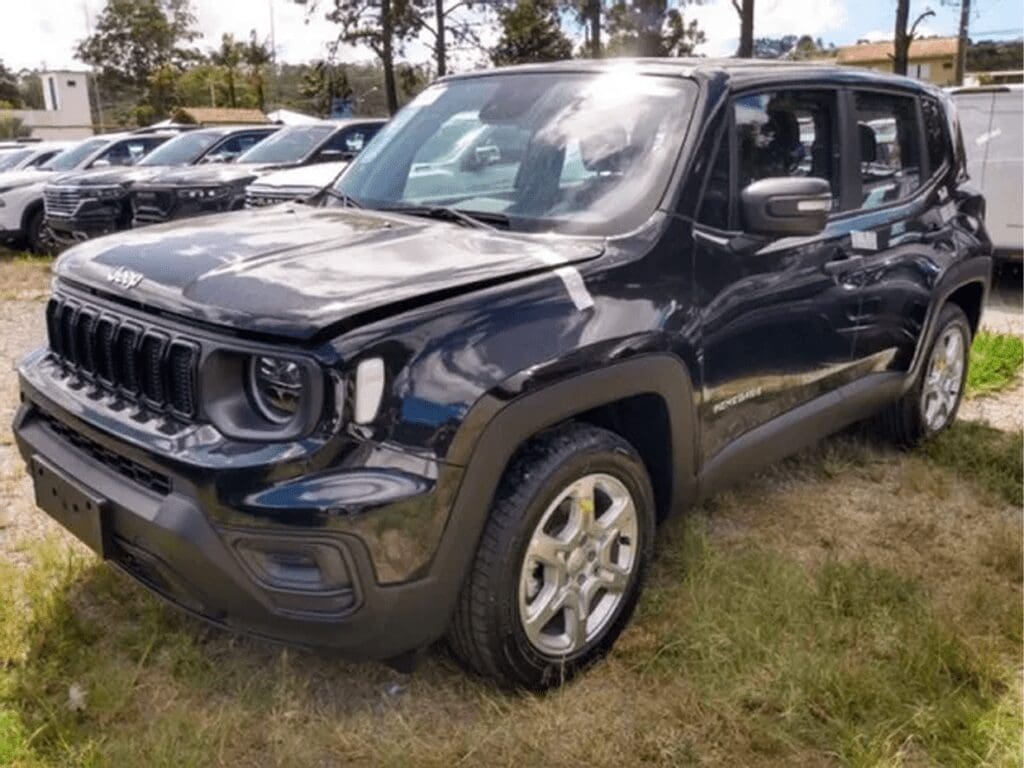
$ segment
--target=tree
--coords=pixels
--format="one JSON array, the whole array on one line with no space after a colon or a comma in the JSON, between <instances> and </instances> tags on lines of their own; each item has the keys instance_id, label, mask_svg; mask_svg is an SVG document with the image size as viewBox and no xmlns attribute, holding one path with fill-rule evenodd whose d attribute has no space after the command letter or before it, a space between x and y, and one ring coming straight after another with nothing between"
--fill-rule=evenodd
<instances>
[{"instance_id":1,"label":"tree","mask_svg":"<svg viewBox=\"0 0 1024 768\"><path fill-rule=\"evenodd\" d=\"M13 139L31 136L31 130L25 126L22 119L14 116L0 116L0 139Z\"/></svg>"},{"instance_id":2,"label":"tree","mask_svg":"<svg viewBox=\"0 0 1024 768\"><path fill-rule=\"evenodd\" d=\"M251 30L249 42L242 47L242 59L246 67L249 83L255 94L258 109L265 112L266 90L265 68L274 60L274 53L268 41L259 39L255 30Z\"/></svg>"},{"instance_id":3,"label":"tree","mask_svg":"<svg viewBox=\"0 0 1024 768\"><path fill-rule=\"evenodd\" d=\"M1024 70L1024 50L1018 41L980 41L969 46L967 53L966 68L972 72L985 72L1015 70Z\"/></svg>"},{"instance_id":4,"label":"tree","mask_svg":"<svg viewBox=\"0 0 1024 768\"><path fill-rule=\"evenodd\" d=\"M195 20L189 0L108 0L100 15L93 34L79 42L76 51L82 61L98 70L98 76L104 93L116 103L130 104L129 112L137 106L150 107L136 113L140 115L158 111L149 102L149 90L154 74L165 67L181 68L197 59L198 54L188 46L198 35L194 28Z\"/></svg>"},{"instance_id":5,"label":"tree","mask_svg":"<svg viewBox=\"0 0 1024 768\"><path fill-rule=\"evenodd\" d=\"M924 19L935 15L934 11L928 9L917 17L908 31L907 27L909 18L910 0L897 0L897 7L894 36L893 73L906 76L908 70L909 52L917 27Z\"/></svg>"},{"instance_id":6,"label":"tree","mask_svg":"<svg viewBox=\"0 0 1024 768\"><path fill-rule=\"evenodd\" d=\"M209 57L212 63L221 68L225 76L225 81L227 85L228 99L228 106L236 109L238 105L236 82L243 59L244 44L236 41L232 34L223 34L220 47L210 53Z\"/></svg>"},{"instance_id":7,"label":"tree","mask_svg":"<svg viewBox=\"0 0 1024 768\"><path fill-rule=\"evenodd\" d=\"M398 108L398 100L395 76L395 65L396 53L400 55L406 42L419 27L419 19L414 4L417 0L334 0L335 8L326 17L341 26L339 41L354 45L364 45L371 49L380 62L383 69L385 94L389 113L394 114Z\"/></svg>"},{"instance_id":8,"label":"tree","mask_svg":"<svg viewBox=\"0 0 1024 768\"><path fill-rule=\"evenodd\" d=\"M732 4L740 19L740 39L737 56L741 58L749 58L753 56L754 1L755 0L732 0Z\"/></svg>"},{"instance_id":9,"label":"tree","mask_svg":"<svg viewBox=\"0 0 1024 768\"><path fill-rule=\"evenodd\" d=\"M0 105L4 105L8 108L20 108L22 105L22 93L19 87L18 79L15 74L8 69L0 59Z\"/></svg>"},{"instance_id":10,"label":"tree","mask_svg":"<svg viewBox=\"0 0 1024 768\"><path fill-rule=\"evenodd\" d=\"M299 86L299 93L307 99L319 116L324 117L329 116L333 101L338 98L345 99L352 98L353 94L345 66L322 60L316 62L312 68L304 75Z\"/></svg>"},{"instance_id":11,"label":"tree","mask_svg":"<svg viewBox=\"0 0 1024 768\"><path fill-rule=\"evenodd\" d=\"M494 64L499 65L553 61L572 57L572 43L562 30L559 21L558 10L555 0L517 0L515 5L498 9L498 19L502 34L490 54Z\"/></svg>"},{"instance_id":12,"label":"tree","mask_svg":"<svg viewBox=\"0 0 1024 768\"><path fill-rule=\"evenodd\" d=\"M798 36L794 35L787 35L777 38L755 38L752 55L756 58L802 60L821 57L828 54L822 39L815 39L809 35Z\"/></svg>"},{"instance_id":13,"label":"tree","mask_svg":"<svg viewBox=\"0 0 1024 768\"><path fill-rule=\"evenodd\" d=\"M695 20L686 23L679 6L669 8L666 0L619 0L608 13L608 26L609 36L608 51L615 56L639 56L674 57L691 55L695 47L707 39Z\"/></svg>"}]
</instances>

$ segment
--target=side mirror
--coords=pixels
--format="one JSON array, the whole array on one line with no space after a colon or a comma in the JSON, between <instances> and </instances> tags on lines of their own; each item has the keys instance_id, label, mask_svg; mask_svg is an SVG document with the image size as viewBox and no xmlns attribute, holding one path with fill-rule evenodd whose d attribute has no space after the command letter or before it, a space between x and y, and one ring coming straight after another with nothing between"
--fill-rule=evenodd
<instances>
[{"instance_id":1,"label":"side mirror","mask_svg":"<svg viewBox=\"0 0 1024 768\"><path fill-rule=\"evenodd\" d=\"M773 177L757 181L749 185L741 192L741 205L745 233L780 236L808 236L820 233L825 228L832 205L832 192L828 182L818 178L792 177Z\"/></svg>"}]
</instances>

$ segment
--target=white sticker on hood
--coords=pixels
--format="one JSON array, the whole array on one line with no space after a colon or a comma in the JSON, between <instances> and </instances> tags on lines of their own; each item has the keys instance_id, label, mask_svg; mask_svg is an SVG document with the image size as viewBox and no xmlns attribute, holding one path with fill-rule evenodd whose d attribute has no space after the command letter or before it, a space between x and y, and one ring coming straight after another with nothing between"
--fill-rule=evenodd
<instances>
[{"instance_id":1,"label":"white sticker on hood","mask_svg":"<svg viewBox=\"0 0 1024 768\"><path fill-rule=\"evenodd\" d=\"M975 140L975 142L979 147L1002 135L1002 129L997 128L979 136Z\"/></svg>"},{"instance_id":2,"label":"white sticker on hood","mask_svg":"<svg viewBox=\"0 0 1024 768\"><path fill-rule=\"evenodd\" d=\"M565 259L550 253L538 254L538 258L545 263L552 266L557 266L555 273L562 281L571 299L578 310L583 311L592 307L594 303L592 296L589 292L581 275L576 268L566 263Z\"/></svg>"}]
</instances>

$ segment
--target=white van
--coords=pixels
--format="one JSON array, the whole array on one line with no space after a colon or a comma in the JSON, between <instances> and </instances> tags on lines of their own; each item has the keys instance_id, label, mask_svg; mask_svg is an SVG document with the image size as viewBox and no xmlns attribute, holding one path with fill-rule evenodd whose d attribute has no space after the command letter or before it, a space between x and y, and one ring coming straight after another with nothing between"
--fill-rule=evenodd
<instances>
[{"instance_id":1,"label":"white van","mask_svg":"<svg viewBox=\"0 0 1024 768\"><path fill-rule=\"evenodd\" d=\"M998 85L960 88L952 91L962 129L971 179L982 190L987 202L986 224L997 256L1018 261L1024 260L1024 141L1024 85Z\"/></svg>"}]
</instances>

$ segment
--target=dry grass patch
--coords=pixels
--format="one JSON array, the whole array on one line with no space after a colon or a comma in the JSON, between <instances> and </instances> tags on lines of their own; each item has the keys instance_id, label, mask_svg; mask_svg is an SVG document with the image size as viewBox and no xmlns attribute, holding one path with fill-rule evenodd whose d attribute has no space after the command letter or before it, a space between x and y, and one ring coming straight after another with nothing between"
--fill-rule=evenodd
<instances>
[{"instance_id":1,"label":"dry grass patch","mask_svg":"<svg viewBox=\"0 0 1024 768\"><path fill-rule=\"evenodd\" d=\"M0 300L23 300L42 299L49 295L52 276L51 271L52 259L48 257L36 257L29 254L13 253L0 250Z\"/></svg>"}]
</instances>

